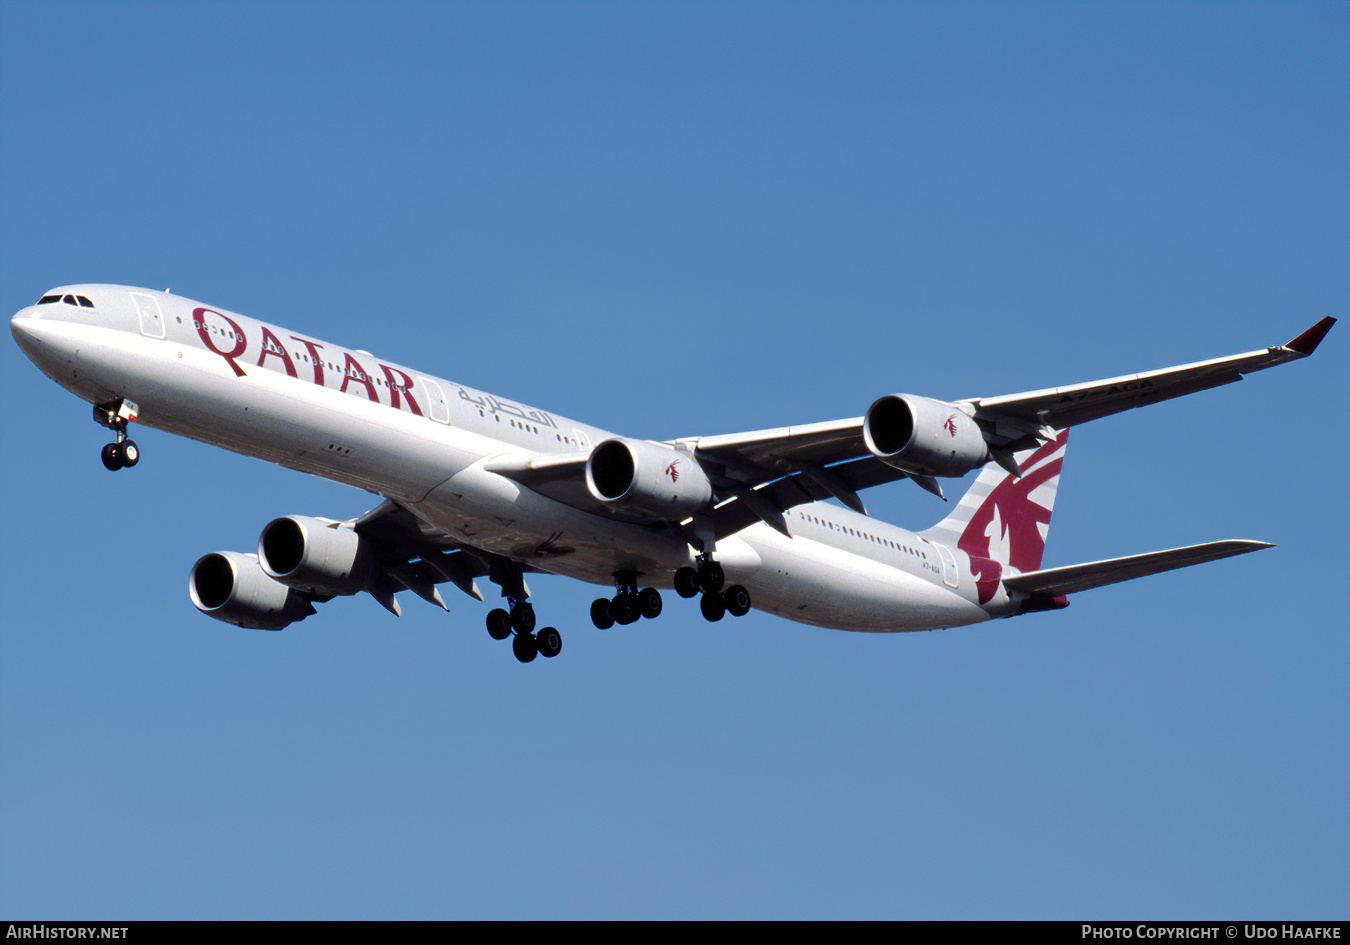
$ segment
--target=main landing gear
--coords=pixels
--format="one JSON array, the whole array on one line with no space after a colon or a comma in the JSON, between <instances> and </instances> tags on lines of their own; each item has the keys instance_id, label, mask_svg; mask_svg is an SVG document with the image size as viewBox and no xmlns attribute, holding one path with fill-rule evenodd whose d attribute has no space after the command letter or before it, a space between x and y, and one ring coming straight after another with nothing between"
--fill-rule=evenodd
<instances>
[{"instance_id":1,"label":"main landing gear","mask_svg":"<svg viewBox=\"0 0 1350 945\"><path fill-rule=\"evenodd\" d=\"M705 619L711 622L720 621L726 613L739 618L748 613L752 605L749 593L742 585L734 585L724 590L725 572L717 561L705 554L699 556L697 570L686 567L678 570L674 578L675 588L681 597L690 598L702 592L700 609Z\"/></svg>"},{"instance_id":2,"label":"main landing gear","mask_svg":"<svg viewBox=\"0 0 1350 945\"><path fill-rule=\"evenodd\" d=\"M701 595L700 608L705 619L718 622L727 614L738 617L748 613L752 605L750 595L745 587L736 584L724 590L725 573L721 565L709 556L700 556L697 570L689 567L680 568L674 575L674 589L683 599ZM662 612L661 596L655 588L648 588L638 591L636 586L637 574L631 570L615 574L617 592L612 599L599 598L591 606L591 620L598 629L605 630L617 624L628 625L642 617L654 618Z\"/></svg>"},{"instance_id":3,"label":"main landing gear","mask_svg":"<svg viewBox=\"0 0 1350 945\"><path fill-rule=\"evenodd\" d=\"M531 662L539 655L550 658L559 654L563 644L557 628L546 627L535 632L536 618L519 565L505 558L494 558L491 563L491 580L501 585L507 607L493 609L486 617L487 630L493 639L504 640L511 636L513 653L521 663ZM700 608L705 620L718 621L726 615L743 616L751 610L751 596L741 584L724 588L725 574L722 566L708 555L701 555L696 568L682 567L674 575L675 590L681 597L688 598L701 595ZM663 611L662 596L656 588L638 588L638 572L626 570L614 574L616 592L612 598L598 598L591 605L590 616L597 629L606 630L616 625L629 625L641 619L658 617Z\"/></svg>"},{"instance_id":4,"label":"main landing gear","mask_svg":"<svg viewBox=\"0 0 1350 945\"><path fill-rule=\"evenodd\" d=\"M592 603L590 613L593 624L599 629L606 630L617 624L622 625L632 624L641 618L654 618L662 614L663 604L660 593L654 588L637 589L637 573L632 571L622 571L615 574L616 593L612 599L599 598Z\"/></svg>"},{"instance_id":5,"label":"main landing gear","mask_svg":"<svg viewBox=\"0 0 1350 945\"><path fill-rule=\"evenodd\" d=\"M140 461L139 446L127 436L127 424L137 418L138 408L135 403L121 398L108 404L93 406L93 416L96 422L115 431L117 440L104 446L101 453L102 464L110 471L133 467Z\"/></svg>"},{"instance_id":6,"label":"main landing gear","mask_svg":"<svg viewBox=\"0 0 1350 945\"><path fill-rule=\"evenodd\" d=\"M555 627L545 627L535 633L536 617L534 609L528 600L528 593L519 567L506 559L495 559L490 579L502 585L509 609L498 608L491 611L486 618L487 629L492 639L503 640L514 634L512 649L515 656L522 663L532 662L538 654L550 659L560 653L562 646L561 635Z\"/></svg>"},{"instance_id":7,"label":"main landing gear","mask_svg":"<svg viewBox=\"0 0 1350 945\"><path fill-rule=\"evenodd\" d=\"M562 647L561 635L555 627L544 627L535 634L536 618L533 606L527 600L508 598L510 610L496 608L487 615L487 630L494 640L503 640L514 634L512 645L513 653L520 662L527 663L539 655L549 658L559 655Z\"/></svg>"}]
</instances>

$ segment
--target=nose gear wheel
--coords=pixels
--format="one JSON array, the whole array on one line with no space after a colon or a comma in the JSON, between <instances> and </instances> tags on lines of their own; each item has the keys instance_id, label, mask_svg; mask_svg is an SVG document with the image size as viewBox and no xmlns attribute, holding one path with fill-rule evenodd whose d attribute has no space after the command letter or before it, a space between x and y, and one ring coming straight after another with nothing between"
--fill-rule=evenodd
<instances>
[{"instance_id":1,"label":"nose gear wheel","mask_svg":"<svg viewBox=\"0 0 1350 945\"><path fill-rule=\"evenodd\" d=\"M138 408L135 403L124 399L120 399L111 403L93 406L93 417L96 422L115 431L117 437L116 442L105 445L101 452L101 460L106 469L110 471L134 467L140 460L139 446L127 436L127 426L138 416Z\"/></svg>"}]
</instances>

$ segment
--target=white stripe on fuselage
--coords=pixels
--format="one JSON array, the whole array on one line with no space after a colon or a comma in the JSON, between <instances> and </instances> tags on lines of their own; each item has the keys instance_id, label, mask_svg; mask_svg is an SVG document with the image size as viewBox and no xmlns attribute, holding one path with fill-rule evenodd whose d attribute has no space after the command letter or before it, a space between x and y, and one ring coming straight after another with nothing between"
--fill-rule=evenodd
<instances>
[{"instance_id":1,"label":"white stripe on fuselage","mask_svg":"<svg viewBox=\"0 0 1350 945\"><path fill-rule=\"evenodd\" d=\"M669 587L674 570L692 563L693 553L679 530L626 524L558 503L483 468L485 461L505 454L582 452L611 433L242 315L165 293L107 285L62 288L94 298L96 309L68 312L56 304L27 310L44 317L29 327L40 335L43 357L30 354L54 380L93 403L109 392L138 402L141 423L391 497L455 540L591 583L609 585L616 570L636 570L649 583ZM980 622L991 615L976 604L965 554L956 552L963 579L956 590L943 586L942 565L932 545L905 530L823 502L796 507L785 515L791 539L760 523L718 543L717 554L731 581L749 588L756 608L820 627L868 631L931 629ZM130 291L153 296L163 313L164 340L143 335ZM433 416L430 382L444 394L450 420Z\"/></svg>"}]
</instances>

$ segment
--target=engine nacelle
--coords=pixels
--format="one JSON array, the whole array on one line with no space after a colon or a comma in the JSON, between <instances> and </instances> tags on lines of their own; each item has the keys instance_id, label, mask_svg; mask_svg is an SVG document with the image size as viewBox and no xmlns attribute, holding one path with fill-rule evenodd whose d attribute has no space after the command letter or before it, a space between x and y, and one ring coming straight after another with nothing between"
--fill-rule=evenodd
<instances>
[{"instance_id":1,"label":"engine nacelle","mask_svg":"<svg viewBox=\"0 0 1350 945\"><path fill-rule=\"evenodd\" d=\"M698 462L687 454L654 443L624 439L609 439L596 446L586 464L586 480L589 491L597 499L615 508L635 512L650 520L679 521L708 505L713 495L711 484Z\"/></svg>"},{"instance_id":2,"label":"engine nacelle","mask_svg":"<svg viewBox=\"0 0 1350 945\"><path fill-rule=\"evenodd\" d=\"M258 546L258 560L267 575L287 586L306 593L323 597L355 594L369 587L379 572L379 563L371 545L350 527L304 516L288 516L273 520L262 531Z\"/></svg>"},{"instance_id":3,"label":"engine nacelle","mask_svg":"<svg viewBox=\"0 0 1350 945\"><path fill-rule=\"evenodd\" d=\"M907 394L894 394L880 398L868 409L863 422L864 440L869 451L884 463L907 472L942 477L959 477L987 462L991 456L982 431L973 418L955 404Z\"/></svg>"},{"instance_id":4,"label":"engine nacelle","mask_svg":"<svg viewBox=\"0 0 1350 945\"><path fill-rule=\"evenodd\" d=\"M226 551L208 554L199 559L192 569L189 581L189 592L194 605L206 615L243 628L267 630L279 630L316 612L308 596L276 581L263 572L255 556Z\"/></svg>"}]
</instances>

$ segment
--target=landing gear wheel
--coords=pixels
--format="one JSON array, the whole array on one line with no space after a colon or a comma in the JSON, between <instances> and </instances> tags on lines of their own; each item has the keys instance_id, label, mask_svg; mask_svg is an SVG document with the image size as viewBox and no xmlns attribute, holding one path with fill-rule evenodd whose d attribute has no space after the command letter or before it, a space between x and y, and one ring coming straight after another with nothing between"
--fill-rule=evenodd
<instances>
[{"instance_id":1,"label":"landing gear wheel","mask_svg":"<svg viewBox=\"0 0 1350 945\"><path fill-rule=\"evenodd\" d=\"M706 593L701 597L700 604L701 612L707 621L714 622L721 620L726 612L726 606L721 595L713 593Z\"/></svg>"},{"instance_id":2,"label":"landing gear wheel","mask_svg":"<svg viewBox=\"0 0 1350 945\"><path fill-rule=\"evenodd\" d=\"M101 457L103 465L110 471L116 471L124 467L124 463L121 456L121 452L117 443L109 443L104 446L101 452Z\"/></svg>"},{"instance_id":3,"label":"landing gear wheel","mask_svg":"<svg viewBox=\"0 0 1350 945\"><path fill-rule=\"evenodd\" d=\"M699 591L699 579L698 574L693 568L683 567L676 571L674 578L674 587L679 597L687 599L696 596Z\"/></svg>"},{"instance_id":4,"label":"landing gear wheel","mask_svg":"<svg viewBox=\"0 0 1350 945\"><path fill-rule=\"evenodd\" d=\"M528 635L532 633L536 625L536 617L533 606L527 602L523 602L512 607L510 614L510 625L516 631L518 635L523 634Z\"/></svg>"},{"instance_id":5,"label":"landing gear wheel","mask_svg":"<svg viewBox=\"0 0 1350 945\"><path fill-rule=\"evenodd\" d=\"M741 617L748 613L751 608L751 599L747 590L742 585L733 585L724 592L722 596L725 606L726 612L735 617Z\"/></svg>"},{"instance_id":6,"label":"landing gear wheel","mask_svg":"<svg viewBox=\"0 0 1350 945\"><path fill-rule=\"evenodd\" d=\"M499 608L493 610L488 614L486 622L488 631L491 637L496 640L503 640L510 635L511 631L510 615L504 610Z\"/></svg>"},{"instance_id":7,"label":"landing gear wheel","mask_svg":"<svg viewBox=\"0 0 1350 945\"><path fill-rule=\"evenodd\" d=\"M654 588L647 588L642 590L638 596L638 605L641 616L645 618L654 619L662 613L663 605L660 593Z\"/></svg>"},{"instance_id":8,"label":"landing gear wheel","mask_svg":"<svg viewBox=\"0 0 1350 945\"><path fill-rule=\"evenodd\" d=\"M614 626L615 620L612 614L610 600L603 598L593 601L590 612L591 620L597 629L606 630Z\"/></svg>"},{"instance_id":9,"label":"landing gear wheel","mask_svg":"<svg viewBox=\"0 0 1350 945\"><path fill-rule=\"evenodd\" d=\"M126 439L116 446L116 447L123 466L128 468L133 467L138 463L140 458L139 447L133 440Z\"/></svg>"},{"instance_id":10,"label":"landing gear wheel","mask_svg":"<svg viewBox=\"0 0 1350 945\"><path fill-rule=\"evenodd\" d=\"M639 603L636 594L618 593L611 602L611 613L615 622L621 625L628 625L638 620L640 616Z\"/></svg>"},{"instance_id":11,"label":"landing gear wheel","mask_svg":"<svg viewBox=\"0 0 1350 945\"><path fill-rule=\"evenodd\" d=\"M725 573L719 562L709 559L701 563L698 571L699 585L706 594L716 594L722 590L725 580Z\"/></svg>"},{"instance_id":12,"label":"landing gear wheel","mask_svg":"<svg viewBox=\"0 0 1350 945\"><path fill-rule=\"evenodd\" d=\"M547 658L552 658L560 652L562 644L561 636L557 629L552 627L545 627L536 634L536 643L539 654Z\"/></svg>"},{"instance_id":13,"label":"landing gear wheel","mask_svg":"<svg viewBox=\"0 0 1350 945\"><path fill-rule=\"evenodd\" d=\"M134 466L140 461L139 447L127 437L127 429L129 424L137 419L139 408L135 403L124 398L120 398L111 402L93 405L93 418L98 424L114 431L116 435L116 441L104 447L101 458L105 467L111 471Z\"/></svg>"},{"instance_id":14,"label":"landing gear wheel","mask_svg":"<svg viewBox=\"0 0 1350 945\"><path fill-rule=\"evenodd\" d=\"M527 663L535 659L539 652L539 646L534 637L527 633L517 632L513 640L513 653L521 663Z\"/></svg>"}]
</instances>

